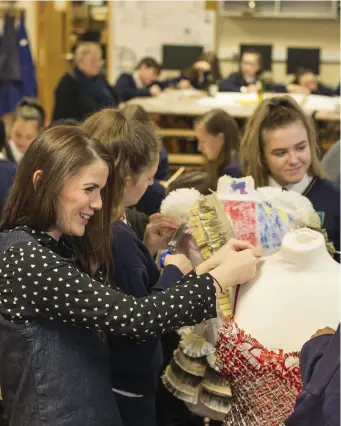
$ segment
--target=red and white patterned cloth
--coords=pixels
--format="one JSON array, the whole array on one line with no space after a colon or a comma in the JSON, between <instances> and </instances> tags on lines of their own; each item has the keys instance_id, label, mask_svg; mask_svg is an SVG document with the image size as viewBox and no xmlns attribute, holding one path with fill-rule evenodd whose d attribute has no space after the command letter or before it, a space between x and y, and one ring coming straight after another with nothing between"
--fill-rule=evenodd
<instances>
[{"instance_id":1,"label":"red and white patterned cloth","mask_svg":"<svg viewBox=\"0 0 341 426\"><path fill-rule=\"evenodd\" d=\"M225 418L225 425L242 426L282 426L293 410L296 398L301 391L302 386L299 365L299 352L285 354L282 350L271 351L266 349L256 340L239 328L232 319L226 319L226 323L219 333L216 349L217 362L222 374L226 375L231 385L233 400L232 408Z\"/></svg>"}]
</instances>

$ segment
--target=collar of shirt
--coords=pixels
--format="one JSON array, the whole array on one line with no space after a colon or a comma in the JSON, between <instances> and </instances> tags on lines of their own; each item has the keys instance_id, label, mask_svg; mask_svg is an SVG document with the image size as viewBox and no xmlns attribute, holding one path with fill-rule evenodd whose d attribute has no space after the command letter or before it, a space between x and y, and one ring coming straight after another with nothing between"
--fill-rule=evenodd
<instances>
[{"instance_id":1,"label":"collar of shirt","mask_svg":"<svg viewBox=\"0 0 341 426\"><path fill-rule=\"evenodd\" d=\"M303 194L313 180L313 177L309 176L310 175L305 174L301 181L295 184L287 185L285 189L294 191L298 193ZM275 187L282 188L282 186L277 183L270 175L269 177L269 186L271 187Z\"/></svg>"},{"instance_id":2,"label":"collar of shirt","mask_svg":"<svg viewBox=\"0 0 341 426\"><path fill-rule=\"evenodd\" d=\"M21 161L24 155L25 154L20 151L19 151L15 143L11 140L9 140L8 144L12 152L14 158L17 164L18 162L18 165Z\"/></svg>"},{"instance_id":3,"label":"collar of shirt","mask_svg":"<svg viewBox=\"0 0 341 426\"><path fill-rule=\"evenodd\" d=\"M145 88L145 86L142 82L139 76L139 72L138 71L134 71L132 75L135 82L137 88L140 89Z\"/></svg>"},{"instance_id":4,"label":"collar of shirt","mask_svg":"<svg viewBox=\"0 0 341 426\"><path fill-rule=\"evenodd\" d=\"M19 226L10 231L11 232L17 230L21 230L26 232L36 239L40 244L46 247L51 248L51 250L64 257L73 261L75 260L75 255L68 237L62 236L58 241L45 232L43 231L38 231L31 228L25 225Z\"/></svg>"}]
</instances>

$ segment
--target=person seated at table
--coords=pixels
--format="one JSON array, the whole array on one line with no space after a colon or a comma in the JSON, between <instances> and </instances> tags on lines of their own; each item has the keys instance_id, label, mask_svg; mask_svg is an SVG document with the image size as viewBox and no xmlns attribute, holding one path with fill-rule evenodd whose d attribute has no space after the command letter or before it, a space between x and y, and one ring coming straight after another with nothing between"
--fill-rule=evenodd
<instances>
[{"instance_id":1,"label":"person seated at table","mask_svg":"<svg viewBox=\"0 0 341 426\"><path fill-rule=\"evenodd\" d=\"M213 186L216 186L218 178L225 173L225 168L230 165L238 162L238 156L240 141L240 134L238 126L235 120L226 111L219 109L214 109L200 116L195 125L195 130L198 141L198 150L204 155L207 160L207 171Z\"/></svg>"},{"instance_id":2,"label":"person seated at table","mask_svg":"<svg viewBox=\"0 0 341 426\"><path fill-rule=\"evenodd\" d=\"M79 121L83 121L87 116L100 109L107 107L116 107L120 101L116 92L109 84L102 72L103 59L101 45L91 42L82 42L76 48L74 57L75 65L72 71L65 73L60 80L55 90L55 104L52 119L54 121L65 119L73 119Z\"/></svg>"},{"instance_id":3,"label":"person seated at table","mask_svg":"<svg viewBox=\"0 0 341 426\"><path fill-rule=\"evenodd\" d=\"M329 87L324 85L317 80L316 76L312 70L304 68L299 68L296 73L294 79L291 84L287 85L287 93L302 93L308 95L313 94L317 95L332 96L335 94L335 90Z\"/></svg>"},{"instance_id":4,"label":"person seated at table","mask_svg":"<svg viewBox=\"0 0 341 426\"><path fill-rule=\"evenodd\" d=\"M138 64L134 72L132 73L122 73L119 77L116 83L115 88L120 97L124 102L136 97L141 97L158 96L162 91L162 89L158 83L157 79L161 71L161 65L154 59L150 57L144 57Z\"/></svg>"},{"instance_id":5,"label":"person seated at table","mask_svg":"<svg viewBox=\"0 0 341 426\"><path fill-rule=\"evenodd\" d=\"M217 84L222 79L219 60L215 52L204 52L194 61L192 65L182 72L181 76L175 79L167 80L162 85L176 85L177 88L184 89L192 87L199 90L207 90L210 84Z\"/></svg>"},{"instance_id":6,"label":"person seated at table","mask_svg":"<svg viewBox=\"0 0 341 426\"><path fill-rule=\"evenodd\" d=\"M257 82L260 81L260 77L263 71L262 66L263 66L261 53L253 49L249 49L251 50L244 51L240 59L239 67L239 71L231 74L225 79L220 82L219 87L219 92L257 92Z\"/></svg>"}]
</instances>

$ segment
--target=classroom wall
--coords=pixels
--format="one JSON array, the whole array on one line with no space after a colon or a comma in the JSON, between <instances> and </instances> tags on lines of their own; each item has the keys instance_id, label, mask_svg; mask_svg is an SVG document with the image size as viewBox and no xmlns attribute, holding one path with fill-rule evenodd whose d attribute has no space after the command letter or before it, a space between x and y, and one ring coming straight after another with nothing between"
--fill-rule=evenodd
<instances>
[{"instance_id":1,"label":"classroom wall","mask_svg":"<svg viewBox=\"0 0 341 426\"><path fill-rule=\"evenodd\" d=\"M221 16L218 21L217 38L218 50L222 58L231 57L231 52L239 53L239 44L245 43L258 44L273 44L275 55L285 57L285 52L287 47L320 47L324 55L330 59L334 58L334 62L322 62L320 72L320 80L329 85L335 86L339 84L340 78L340 22L335 20L282 19L260 18L230 18ZM284 82L288 82L292 77L286 75L286 63L283 60L274 62L272 75L275 81ZM222 59L222 66L223 74L227 75L231 72L237 69L236 62L230 59Z\"/></svg>"},{"instance_id":2,"label":"classroom wall","mask_svg":"<svg viewBox=\"0 0 341 426\"><path fill-rule=\"evenodd\" d=\"M37 52L37 24L36 5L36 1L27 0L25 1L19 1L16 3L16 7L26 10L25 11L26 29L28 33L29 40L32 54L34 58L36 58Z\"/></svg>"}]
</instances>

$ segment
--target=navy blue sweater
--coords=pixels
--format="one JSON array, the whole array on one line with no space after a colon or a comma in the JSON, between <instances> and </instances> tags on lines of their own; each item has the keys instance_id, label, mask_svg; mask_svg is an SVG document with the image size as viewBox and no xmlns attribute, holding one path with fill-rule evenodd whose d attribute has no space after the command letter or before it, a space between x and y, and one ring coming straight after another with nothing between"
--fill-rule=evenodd
<instances>
[{"instance_id":1,"label":"navy blue sweater","mask_svg":"<svg viewBox=\"0 0 341 426\"><path fill-rule=\"evenodd\" d=\"M222 92L239 92L241 91L241 87L250 85L255 83L250 83L246 82L246 81L240 72L236 72L231 74L227 77L228 78L222 80L219 85L219 91Z\"/></svg>"},{"instance_id":2,"label":"navy blue sweater","mask_svg":"<svg viewBox=\"0 0 341 426\"><path fill-rule=\"evenodd\" d=\"M119 77L116 83L115 89L118 94L123 101L127 101L133 98L138 97L146 97L151 96L149 87L143 88L138 88L132 74L126 73L122 73Z\"/></svg>"},{"instance_id":3,"label":"navy blue sweater","mask_svg":"<svg viewBox=\"0 0 341 426\"><path fill-rule=\"evenodd\" d=\"M182 278L182 273L177 267L170 265L165 268L161 276L153 258L147 248L130 227L122 222L112 225L111 249L114 258L115 268L112 279L124 293L140 298L144 297L155 291L165 291L173 284ZM109 343L111 351L112 381L114 388L128 392L139 394L145 394L155 391L158 376L163 365L163 358L160 338L150 338L144 342L139 342L123 337L109 337Z\"/></svg>"},{"instance_id":4,"label":"navy blue sweater","mask_svg":"<svg viewBox=\"0 0 341 426\"><path fill-rule=\"evenodd\" d=\"M12 186L17 169L17 168L16 164L10 161L6 160L0 160L0 213L2 209L10 188Z\"/></svg>"},{"instance_id":5,"label":"navy blue sweater","mask_svg":"<svg viewBox=\"0 0 341 426\"><path fill-rule=\"evenodd\" d=\"M142 197L136 205L137 210L146 214L151 215L159 211L162 202L165 197L166 191L164 187L158 181L154 181L154 183L148 187L146 191Z\"/></svg>"},{"instance_id":6,"label":"navy blue sweater","mask_svg":"<svg viewBox=\"0 0 341 426\"><path fill-rule=\"evenodd\" d=\"M320 83L318 83L317 89L311 92L311 94L318 95L330 96L334 96L336 93L335 89L333 89ZM278 93L287 93L287 87L286 85L278 84L274 84L272 87L272 91Z\"/></svg>"},{"instance_id":7,"label":"navy blue sweater","mask_svg":"<svg viewBox=\"0 0 341 426\"><path fill-rule=\"evenodd\" d=\"M319 336L309 341L303 346L300 357L300 363L303 385L303 390L297 399L294 412L285 422L286 426L340 426L340 325L335 335L327 335Z\"/></svg>"}]
</instances>

